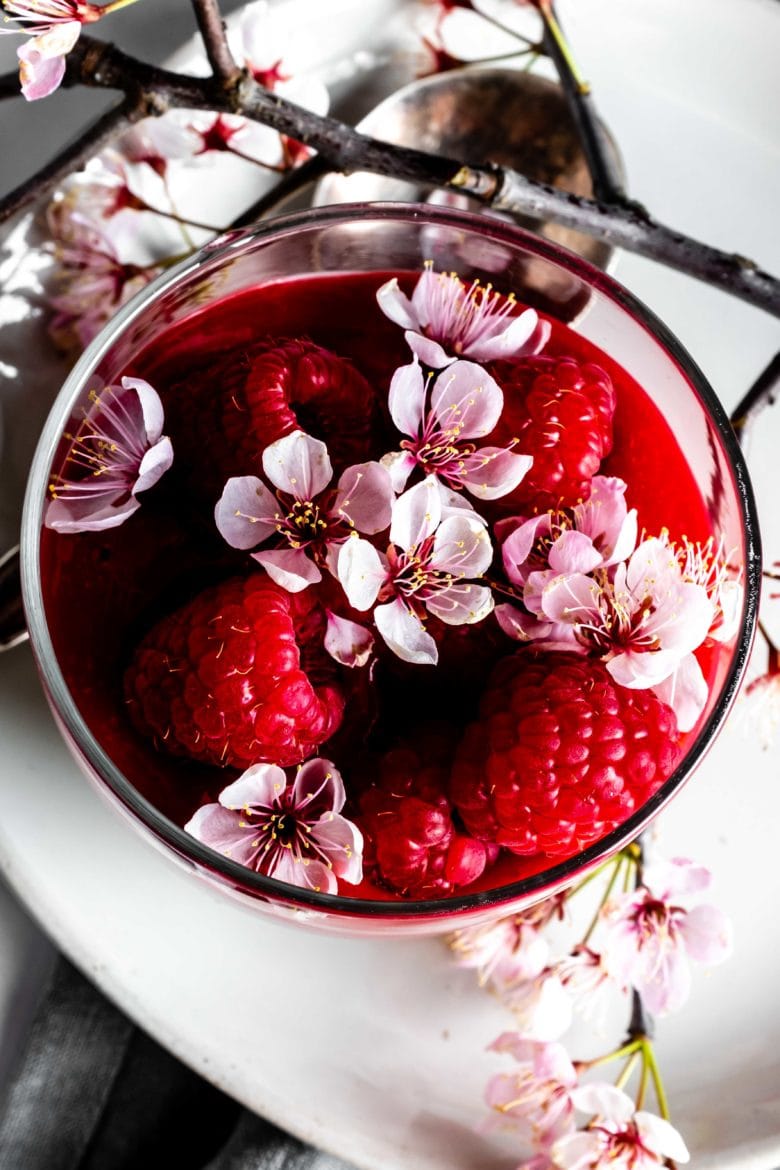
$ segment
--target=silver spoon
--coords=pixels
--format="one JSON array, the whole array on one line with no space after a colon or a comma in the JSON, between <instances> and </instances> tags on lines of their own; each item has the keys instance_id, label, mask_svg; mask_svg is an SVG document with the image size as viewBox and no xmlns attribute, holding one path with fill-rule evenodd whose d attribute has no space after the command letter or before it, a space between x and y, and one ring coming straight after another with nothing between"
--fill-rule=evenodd
<instances>
[{"instance_id":1,"label":"silver spoon","mask_svg":"<svg viewBox=\"0 0 780 1170\"><path fill-rule=\"evenodd\" d=\"M512 168L529 177L578 195L593 196L590 176L573 119L560 86L534 73L507 67L465 67L415 81L389 95L356 125L359 131L385 141L476 163L491 161ZM425 201L432 191L408 182L358 171L350 175L330 174L317 184L311 201L316 205L357 201ZM608 268L614 250L606 244L559 225L518 217L516 222L576 252L599 267ZM432 198L479 211L483 206L465 196L439 196ZM619 173L623 174L622 161L613 139L604 127L606 143Z\"/></svg>"}]
</instances>

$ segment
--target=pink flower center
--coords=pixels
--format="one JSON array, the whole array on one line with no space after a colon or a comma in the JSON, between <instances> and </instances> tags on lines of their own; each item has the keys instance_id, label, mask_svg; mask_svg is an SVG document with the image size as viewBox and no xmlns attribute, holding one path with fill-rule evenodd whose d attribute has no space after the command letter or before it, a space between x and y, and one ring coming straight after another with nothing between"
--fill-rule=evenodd
<instances>
[{"instance_id":1,"label":"pink flower center","mask_svg":"<svg viewBox=\"0 0 780 1170\"><path fill-rule=\"evenodd\" d=\"M430 289L427 303L428 321L425 332L437 341L447 341L455 354L466 353L471 346L487 337L493 337L514 310L515 302L512 293L505 297L493 290L491 285L482 285L476 280L468 287L454 274L437 273Z\"/></svg>"},{"instance_id":2,"label":"pink flower center","mask_svg":"<svg viewBox=\"0 0 780 1170\"><path fill-rule=\"evenodd\" d=\"M635 598L627 594L618 594L609 580L606 570L600 569L592 573L599 620L578 625L576 635L581 642L603 654L617 648L648 652L658 651L663 647L657 633L647 629L647 621L657 609L656 599L648 594L637 604Z\"/></svg>"},{"instance_id":3,"label":"pink flower center","mask_svg":"<svg viewBox=\"0 0 780 1170\"><path fill-rule=\"evenodd\" d=\"M331 512L331 499L300 500L287 498L281 493L277 493L277 497L287 512L277 512L275 516L277 532L293 550L310 548L316 557L324 555L326 543L345 540L353 526L346 515Z\"/></svg>"}]
</instances>

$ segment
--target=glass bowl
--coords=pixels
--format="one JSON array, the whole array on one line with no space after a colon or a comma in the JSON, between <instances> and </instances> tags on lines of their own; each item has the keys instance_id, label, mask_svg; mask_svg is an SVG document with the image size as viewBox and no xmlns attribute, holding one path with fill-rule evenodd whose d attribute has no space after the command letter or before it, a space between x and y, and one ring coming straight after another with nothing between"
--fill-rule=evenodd
<instances>
[{"instance_id":1,"label":"glass bowl","mask_svg":"<svg viewBox=\"0 0 780 1170\"><path fill-rule=\"evenodd\" d=\"M365 204L316 209L265 222L250 230L226 234L166 273L120 310L81 357L57 398L44 429L31 470L23 517L22 556L23 589L31 642L49 701L66 742L83 770L136 828L200 877L256 909L339 933L429 934L468 925L527 906L572 884L638 835L688 779L713 742L730 708L746 663L755 624L760 567L755 509L744 461L720 403L692 360L659 320L610 277L556 245L496 219L422 205ZM393 900L318 893L259 874L202 845L156 806L137 771L135 785L113 759L112 742L74 699L50 619L53 585L42 539L44 510L52 468L62 456L63 436L96 385L115 383L144 351L165 336L198 336L206 350L215 309L224 299L269 282L314 274L377 273L377 283L391 272L419 272L428 259L440 270L457 272L464 280L489 279L501 290L563 322L612 357L642 386L668 422L705 504L711 525L743 568L744 600L737 635L716 651L706 707L680 763L656 794L616 829L576 856L560 861L536 859L517 880L472 892L422 900ZM84 629L96 591L103 588L99 555L92 571L81 580L82 600L70 611L74 628ZM111 685L96 674L91 687L94 703L115 702L111 719L121 727L121 704L104 697ZM87 671L92 650L78 650ZM112 640L108 626L97 639ZM120 605L113 624L123 625Z\"/></svg>"}]
</instances>

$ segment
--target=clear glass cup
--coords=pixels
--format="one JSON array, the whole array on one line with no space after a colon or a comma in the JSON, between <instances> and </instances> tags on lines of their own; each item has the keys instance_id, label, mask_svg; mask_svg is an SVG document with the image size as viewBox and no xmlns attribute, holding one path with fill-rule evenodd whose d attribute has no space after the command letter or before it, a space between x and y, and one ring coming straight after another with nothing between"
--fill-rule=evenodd
<instances>
[{"instance_id":1,"label":"clear glass cup","mask_svg":"<svg viewBox=\"0 0 780 1170\"><path fill-rule=\"evenodd\" d=\"M57 398L44 429L31 470L24 512L22 543L23 588L31 642L52 711L73 754L84 771L140 831L200 877L258 909L339 933L428 934L467 925L531 904L570 885L638 835L688 779L714 741L735 696L753 638L760 568L756 513L745 464L721 404L692 360L659 320L610 277L552 243L495 219L421 205L363 204L316 209L265 222L249 230L226 234L158 279L122 309L81 357ZM42 520L50 474L70 419L84 405L94 382L115 383L137 354L165 331L198 313L205 321L210 307L229 295L272 281L315 273L419 271L426 260L467 280L492 278L501 290L556 317L609 354L644 388L669 422L709 511L712 524L744 567L744 605L737 636L720 650L715 677L699 731L679 766L650 801L595 845L564 861L549 861L528 877L480 892L416 901L366 899L312 892L256 873L203 846L138 791L91 730L73 698L56 655L47 618L41 549Z\"/></svg>"}]
</instances>

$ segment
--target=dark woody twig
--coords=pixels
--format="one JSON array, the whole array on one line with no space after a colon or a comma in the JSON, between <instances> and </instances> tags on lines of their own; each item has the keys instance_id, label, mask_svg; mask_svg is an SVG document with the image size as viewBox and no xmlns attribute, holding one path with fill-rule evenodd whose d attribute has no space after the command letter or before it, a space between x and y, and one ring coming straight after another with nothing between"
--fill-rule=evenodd
<instances>
[{"instance_id":1,"label":"dark woody twig","mask_svg":"<svg viewBox=\"0 0 780 1170\"><path fill-rule=\"evenodd\" d=\"M629 204L615 158L602 123L598 116L589 83L581 78L573 60L554 5L546 0L538 6L545 26L544 47L554 64L572 117L575 124L591 178L594 195L599 202L625 206Z\"/></svg>"},{"instance_id":2,"label":"dark woody twig","mask_svg":"<svg viewBox=\"0 0 780 1170\"><path fill-rule=\"evenodd\" d=\"M348 125L301 108L262 88L245 73L229 91L214 78L201 79L156 68L130 57L113 46L82 36L69 57L67 82L123 90L129 97L134 116L163 113L175 107L239 114L258 121L313 148L330 168L342 171L366 170L471 195L496 209L551 220L658 261L780 316L780 282L745 258L715 249L657 222L638 206L612 206L579 197L531 180L511 170L490 164L476 165L382 142L361 134ZM56 159L34 183L25 184L0 202L0 221L51 188L84 157L84 138Z\"/></svg>"},{"instance_id":3,"label":"dark woody twig","mask_svg":"<svg viewBox=\"0 0 780 1170\"><path fill-rule=\"evenodd\" d=\"M192 5L214 77L227 89L235 85L240 77L241 71L233 56L228 43L224 23L217 0L192 0Z\"/></svg>"}]
</instances>

